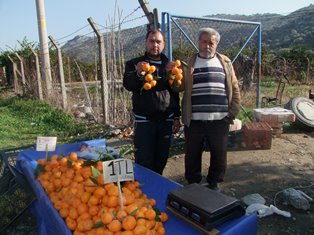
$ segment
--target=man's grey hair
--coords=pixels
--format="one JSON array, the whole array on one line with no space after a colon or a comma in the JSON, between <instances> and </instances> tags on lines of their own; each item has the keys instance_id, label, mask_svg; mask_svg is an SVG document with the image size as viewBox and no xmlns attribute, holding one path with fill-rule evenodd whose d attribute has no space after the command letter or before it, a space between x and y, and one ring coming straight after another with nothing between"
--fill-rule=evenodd
<instances>
[{"instance_id":1,"label":"man's grey hair","mask_svg":"<svg viewBox=\"0 0 314 235\"><path fill-rule=\"evenodd\" d=\"M215 35L217 40L217 43L221 42L220 41L220 35L218 31L212 28L206 27L208 28L201 28L199 31L198 37L199 41L201 37L203 34L209 34L210 36Z\"/></svg>"}]
</instances>

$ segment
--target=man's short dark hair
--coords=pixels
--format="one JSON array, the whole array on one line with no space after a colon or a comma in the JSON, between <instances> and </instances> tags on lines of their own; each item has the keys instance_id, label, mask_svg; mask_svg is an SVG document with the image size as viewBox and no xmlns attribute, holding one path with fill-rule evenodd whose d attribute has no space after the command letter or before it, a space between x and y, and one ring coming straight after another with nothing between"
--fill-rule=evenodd
<instances>
[{"instance_id":1,"label":"man's short dark hair","mask_svg":"<svg viewBox=\"0 0 314 235\"><path fill-rule=\"evenodd\" d=\"M159 33L162 35L164 41L165 41L165 37L162 31L158 29L154 29L156 30L150 30L146 33L145 40L147 40L150 34L154 34Z\"/></svg>"}]
</instances>

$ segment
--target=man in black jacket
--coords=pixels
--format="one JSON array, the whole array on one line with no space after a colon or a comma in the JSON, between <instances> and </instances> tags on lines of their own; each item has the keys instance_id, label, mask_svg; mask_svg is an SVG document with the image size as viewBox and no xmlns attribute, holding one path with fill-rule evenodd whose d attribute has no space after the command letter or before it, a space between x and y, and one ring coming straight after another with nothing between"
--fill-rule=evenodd
<instances>
[{"instance_id":1,"label":"man in black jacket","mask_svg":"<svg viewBox=\"0 0 314 235\"><path fill-rule=\"evenodd\" d=\"M180 116L179 95L172 90L167 80L167 73L172 69L173 65L162 52L165 45L163 34L158 29L147 33L145 42L146 50L145 55L131 60L126 63L125 71L123 80L123 84L125 88L133 93L132 100L135 123L134 134L135 162L156 172L161 175L167 163L172 133L178 132L180 127ZM142 66L147 63L154 65L156 69L152 76L159 78L156 85L148 90L142 89L143 85L143 76L145 73Z\"/></svg>"}]
</instances>

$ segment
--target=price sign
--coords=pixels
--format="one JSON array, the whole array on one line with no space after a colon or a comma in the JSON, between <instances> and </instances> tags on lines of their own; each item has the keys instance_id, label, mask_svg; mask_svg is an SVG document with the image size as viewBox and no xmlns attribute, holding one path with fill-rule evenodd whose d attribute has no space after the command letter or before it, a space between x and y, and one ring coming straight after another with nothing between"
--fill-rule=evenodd
<instances>
[{"instance_id":1,"label":"price sign","mask_svg":"<svg viewBox=\"0 0 314 235\"><path fill-rule=\"evenodd\" d=\"M104 161L103 163L103 167L104 183L116 182L125 181L130 181L134 180L134 175L133 164L131 160L129 159L115 159L117 160L108 161Z\"/></svg>"},{"instance_id":2,"label":"price sign","mask_svg":"<svg viewBox=\"0 0 314 235\"><path fill-rule=\"evenodd\" d=\"M37 137L36 147L36 151L55 151L56 147L57 139L57 137Z\"/></svg>"}]
</instances>

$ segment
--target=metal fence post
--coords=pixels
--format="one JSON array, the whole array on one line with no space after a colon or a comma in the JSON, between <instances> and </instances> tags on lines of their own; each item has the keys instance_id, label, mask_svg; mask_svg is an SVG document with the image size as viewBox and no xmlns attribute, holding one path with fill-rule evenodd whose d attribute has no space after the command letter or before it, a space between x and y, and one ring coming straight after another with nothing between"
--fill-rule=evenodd
<instances>
[{"instance_id":1,"label":"metal fence post","mask_svg":"<svg viewBox=\"0 0 314 235\"><path fill-rule=\"evenodd\" d=\"M20 66L22 82L22 90L24 96L26 93L26 82L24 68L23 60L16 52L15 55L16 55L20 62Z\"/></svg>"},{"instance_id":2,"label":"metal fence post","mask_svg":"<svg viewBox=\"0 0 314 235\"><path fill-rule=\"evenodd\" d=\"M96 34L98 39L99 49L100 70L101 74L101 93L102 101L103 119L103 123L105 124L109 124L108 105L108 90L107 75L106 66L105 53L104 38L101 32L100 32L98 28L91 17L87 19Z\"/></svg>"},{"instance_id":3,"label":"metal fence post","mask_svg":"<svg viewBox=\"0 0 314 235\"><path fill-rule=\"evenodd\" d=\"M51 35L48 37L52 43L55 47L57 51L58 57L58 66L60 81L62 97L62 105L64 110L68 109L67 108L67 99L65 83L64 78L64 73L62 59L62 55L60 46L58 44Z\"/></svg>"},{"instance_id":4,"label":"metal fence post","mask_svg":"<svg viewBox=\"0 0 314 235\"><path fill-rule=\"evenodd\" d=\"M39 60L37 53L32 49L34 48L29 47L31 51L35 58L36 72L37 84L38 94L38 98L41 100L43 100L42 86L41 79L40 69Z\"/></svg>"}]
</instances>

